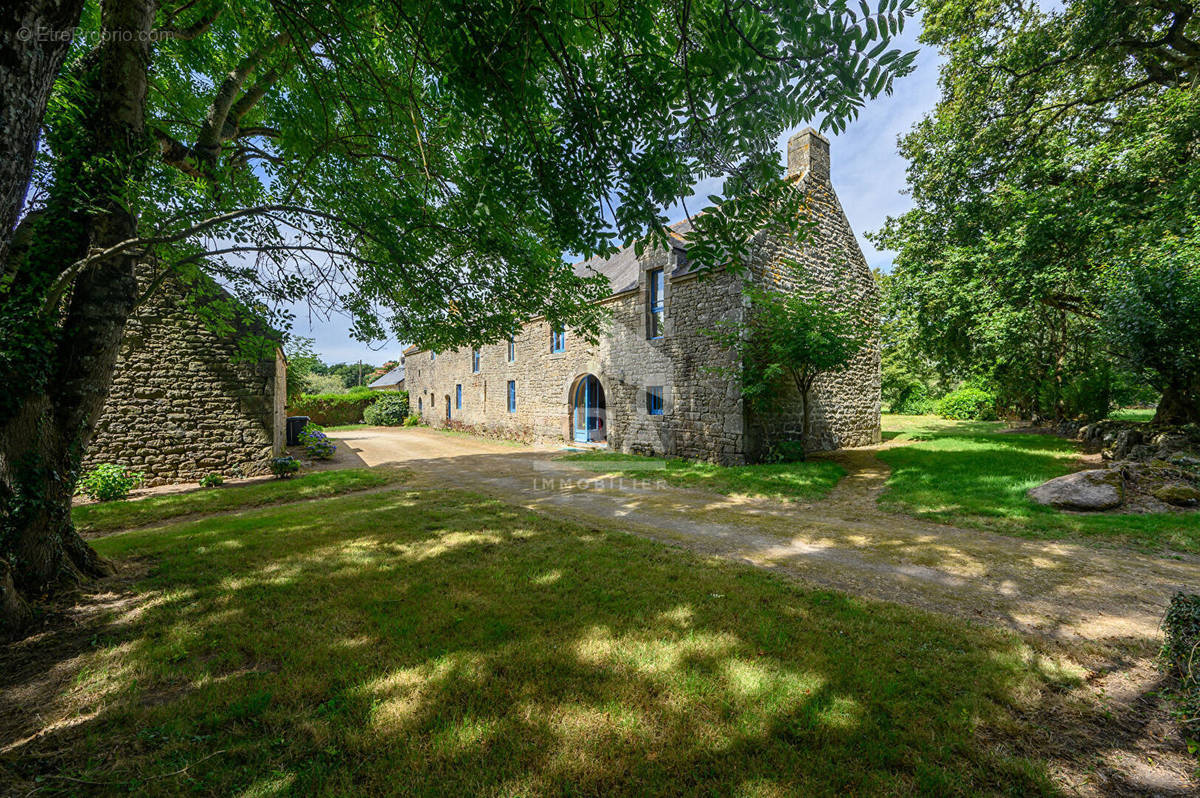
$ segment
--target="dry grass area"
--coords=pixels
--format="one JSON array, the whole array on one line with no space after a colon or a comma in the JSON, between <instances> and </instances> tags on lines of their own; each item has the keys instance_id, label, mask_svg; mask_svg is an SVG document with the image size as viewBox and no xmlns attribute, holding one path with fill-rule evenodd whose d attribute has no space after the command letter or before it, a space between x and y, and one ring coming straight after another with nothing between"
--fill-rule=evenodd
<instances>
[{"instance_id":1,"label":"dry grass area","mask_svg":"<svg viewBox=\"0 0 1200 798\"><path fill-rule=\"evenodd\" d=\"M1042 743L1058 736L1047 700L1060 707L1081 680L1010 633L976 627L943 616L801 587L766 572L667 548L630 535L561 522L466 492L400 489L290 505L130 532L96 541L123 571L0 658L0 791L10 794L108 793L245 795L338 794L1032 794L1052 792L1053 763L1038 753Z\"/></svg>"}]
</instances>

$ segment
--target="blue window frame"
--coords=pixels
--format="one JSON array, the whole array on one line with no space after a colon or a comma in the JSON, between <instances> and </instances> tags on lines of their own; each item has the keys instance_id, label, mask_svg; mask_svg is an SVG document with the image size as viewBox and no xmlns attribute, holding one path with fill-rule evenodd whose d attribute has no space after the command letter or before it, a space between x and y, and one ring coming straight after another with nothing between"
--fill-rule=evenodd
<instances>
[{"instance_id":1,"label":"blue window frame","mask_svg":"<svg viewBox=\"0 0 1200 798\"><path fill-rule=\"evenodd\" d=\"M429 358L431 362L436 360L437 354L436 352L432 351L430 353L430 358Z\"/></svg>"},{"instance_id":2,"label":"blue window frame","mask_svg":"<svg viewBox=\"0 0 1200 798\"><path fill-rule=\"evenodd\" d=\"M516 382L512 380L507 382L507 409L510 414L516 411Z\"/></svg>"},{"instance_id":3,"label":"blue window frame","mask_svg":"<svg viewBox=\"0 0 1200 798\"><path fill-rule=\"evenodd\" d=\"M560 330L552 330L551 347L551 351L554 353L560 353L565 351L565 332Z\"/></svg>"},{"instance_id":4,"label":"blue window frame","mask_svg":"<svg viewBox=\"0 0 1200 798\"><path fill-rule=\"evenodd\" d=\"M456 388L455 409L462 409L462 384L457 384Z\"/></svg>"},{"instance_id":5,"label":"blue window frame","mask_svg":"<svg viewBox=\"0 0 1200 798\"><path fill-rule=\"evenodd\" d=\"M480 369L480 361L481 359L480 350L474 349L472 353L472 373L479 373Z\"/></svg>"},{"instance_id":6,"label":"blue window frame","mask_svg":"<svg viewBox=\"0 0 1200 798\"><path fill-rule=\"evenodd\" d=\"M663 415L663 386L648 386L646 392L647 408L649 415Z\"/></svg>"},{"instance_id":7,"label":"blue window frame","mask_svg":"<svg viewBox=\"0 0 1200 798\"><path fill-rule=\"evenodd\" d=\"M510 336L508 340L507 359L510 363L515 361L515 341L514 337Z\"/></svg>"},{"instance_id":8,"label":"blue window frame","mask_svg":"<svg viewBox=\"0 0 1200 798\"><path fill-rule=\"evenodd\" d=\"M664 328L663 326L664 306L665 280L663 268L649 270L647 275L648 281L649 304L650 312L648 337L653 339L662 337Z\"/></svg>"}]
</instances>

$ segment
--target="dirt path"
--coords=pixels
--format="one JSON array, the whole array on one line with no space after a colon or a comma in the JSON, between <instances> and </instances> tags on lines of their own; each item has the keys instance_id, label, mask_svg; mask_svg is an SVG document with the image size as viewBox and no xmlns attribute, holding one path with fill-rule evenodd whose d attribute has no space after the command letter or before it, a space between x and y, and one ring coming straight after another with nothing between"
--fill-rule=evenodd
<instances>
[{"instance_id":1,"label":"dirt path","mask_svg":"<svg viewBox=\"0 0 1200 798\"><path fill-rule=\"evenodd\" d=\"M842 451L833 456L849 473L824 500L809 503L728 497L668 486L649 472L636 478L601 476L556 458L561 448L519 447L410 427L337 434L366 465L394 464L412 469L420 486L461 488L485 493L511 503L586 524L603 524L703 553L743 561L810 584L1010 628L1032 642L1031 656L1086 672L1082 686L1047 697L1029 715L1036 739L1025 741L1030 753L1051 761L1058 783L1074 794L1197 795L1194 765L1160 695L1161 677L1151 661L1160 643L1158 625L1171 593L1200 585L1200 557L1164 558L1062 542L1033 541L932 523L879 510L875 501L885 486L890 469L874 455L878 447Z\"/></svg>"}]
</instances>

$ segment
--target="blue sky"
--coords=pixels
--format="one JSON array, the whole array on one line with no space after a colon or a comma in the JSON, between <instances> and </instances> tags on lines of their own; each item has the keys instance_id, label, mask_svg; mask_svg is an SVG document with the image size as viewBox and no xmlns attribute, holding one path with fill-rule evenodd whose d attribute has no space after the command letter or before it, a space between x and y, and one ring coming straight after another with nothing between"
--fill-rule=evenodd
<instances>
[{"instance_id":1,"label":"blue sky","mask_svg":"<svg viewBox=\"0 0 1200 798\"><path fill-rule=\"evenodd\" d=\"M937 87L938 55L931 49L921 48L914 72L897 83L893 95L869 102L841 135L831 136L831 167L833 184L870 266L888 268L892 254L874 249L862 233L879 229L887 216L904 212L911 204L903 193L906 163L897 152L896 139L935 106L938 95ZM295 321L294 334L315 338L315 349L326 362L354 362L360 359L375 365L399 357L404 346L399 342L391 342L372 348L350 339L346 320L338 316L325 320L300 315ZM905 51L917 49L916 38L920 29L920 20L911 20L896 45ZM697 208L718 186L701 183L688 207ZM777 143L782 159L787 140L794 131L787 131ZM682 218L683 214L678 206L667 211L671 219Z\"/></svg>"}]
</instances>

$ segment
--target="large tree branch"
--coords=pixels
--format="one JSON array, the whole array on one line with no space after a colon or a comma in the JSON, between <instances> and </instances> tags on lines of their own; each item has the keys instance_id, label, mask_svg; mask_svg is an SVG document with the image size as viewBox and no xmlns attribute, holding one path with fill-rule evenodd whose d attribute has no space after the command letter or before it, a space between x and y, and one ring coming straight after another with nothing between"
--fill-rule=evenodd
<instances>
[{"instance_id":1,"label":"large tree branch","mask_svg":"<svg viewBox=\"0 0 1200 798\"><path fill-rule=\"evenodd\" d=\"M226 125L231 111L248 77L270 54L291 42L291 34L285 31L250 53L229 73L219 86L193 149L208 167L215 165L225 136Z\"/></svg>"}]
</instances>

